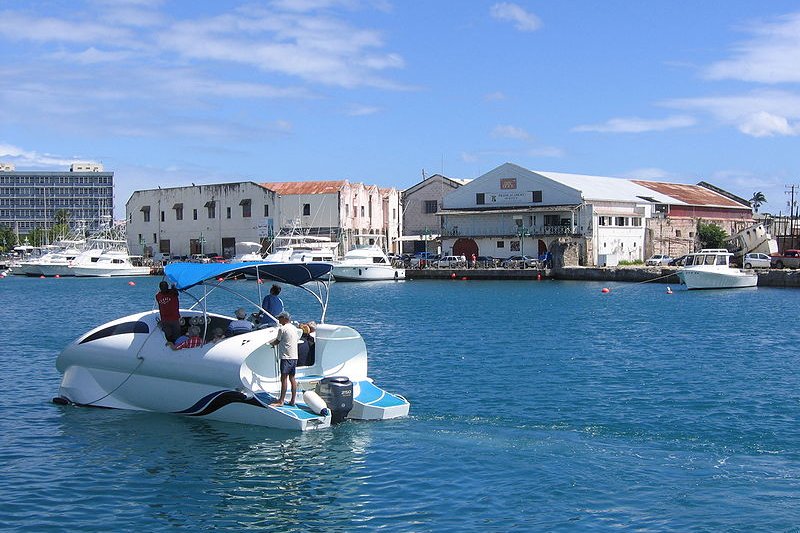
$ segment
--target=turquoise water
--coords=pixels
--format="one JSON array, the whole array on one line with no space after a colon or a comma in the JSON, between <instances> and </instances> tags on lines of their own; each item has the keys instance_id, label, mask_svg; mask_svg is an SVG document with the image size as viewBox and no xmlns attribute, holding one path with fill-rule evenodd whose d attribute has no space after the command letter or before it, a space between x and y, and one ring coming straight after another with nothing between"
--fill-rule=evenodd
<instances>
[{"instance_id":1,"label":"turquoise water","mask_svg":"<svg viewBox=\"0 0 800 533\"><path fill-rule=\"evenodd\" d=\"M154 414L57 406L50 403L61 379L53 364L61 348L86 329L122 315L150 308L158 279L119 280L26 278L0 279L0 316L5 327L0 362L0 529L7 531L187 531L256 529L266 531L603 531L613 529L667 531L786 531L800 525L800 360L799 290L769 288L667 293L664 285L536 281L504 282L442 281L333 285L329 322L350 324L362 333L370 350L370 375L383 387L406 396L412 403L410 418L383 422L348 422L323 432L300 434ZM286 290L284 299L297 318L313 318L299 296Z\"/></svg>"}]
</instances>

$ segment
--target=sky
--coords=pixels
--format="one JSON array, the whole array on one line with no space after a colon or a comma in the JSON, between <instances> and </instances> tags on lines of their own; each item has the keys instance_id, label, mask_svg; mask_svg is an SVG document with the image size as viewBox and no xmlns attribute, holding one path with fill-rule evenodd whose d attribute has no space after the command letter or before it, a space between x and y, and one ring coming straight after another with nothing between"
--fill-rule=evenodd
<instances>
[{"instance_id":1,"label":"sky","mask_svg":"<svg viewBox=\"0 0 800 533\"><path fill-rule=\"evenodd\" d=\"M526 1L304 0L242 1L125 0L0 0L0 162L15 163L17 170L65 170L75 160L100 162L115 175L115 217L124 218L125 204L134 190L237 181L349 180L404 190L436 172L452 178L475 178L507 161L534 170L690 183L706 181L748 200L757 190L768 198L760 212L786 213L790 188L800 184L800 5L794 0L702 2L683 0Z\"/></svg>"}]
</instances>

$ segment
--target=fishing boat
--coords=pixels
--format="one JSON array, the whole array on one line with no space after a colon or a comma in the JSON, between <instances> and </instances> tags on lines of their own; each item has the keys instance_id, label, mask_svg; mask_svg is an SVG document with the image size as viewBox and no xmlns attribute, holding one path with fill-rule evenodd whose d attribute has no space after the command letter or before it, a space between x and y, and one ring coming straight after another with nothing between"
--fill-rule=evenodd
<instances>
[{"instance_id":1,"label":"fishing boat","mask_svg":"<svg viewBox=\"0 0 800 533\"><path fill-rule=\"evenodd\" d=\"M689 290L698 289L713 289L753 287L757 285L758 277L757 273L749 269L743 269L731 267L730 262L734 254L725 249L704 249L698 252L691 253L686 256L683 266L678 269L677 274L680 280Z\"/></svg>"},{"instance_id":2,"label":"fishing boat","mask_svg":"<svg viewBox=\"0 0 800 533\"><path fill-rule=\"evenodd\" d=\"M105 323L83 334L65 348L58 357L55 367L64 375L54 403L149 411L294 430L322 429L345 419L374 420L407 416L411 404L404 398L381 389L367 375L367 349L363 337L351 327L326 323L331 264L327 263L171 263L165 267L165 278L179 291L181 301L191 305L180 310L183 327L196 326L202 330L203 346L175 351L166 345L157 310L144 311ZM240 297L247 307L271 316L259 305L263 283L227 280L241 278L243 274L279 282L311 296L321 308L314 335L303 335L305 354L297 369L298 395L296 405L273 406L280 392L279 356L270 341L276 340L277 327L269 326L214 342L212 333L218 328L225 329L235 317L210 310L209 304L219 292L226 308L230 307L230 294ZM259 293L252 298L241 291L247 290Z\"/></svg>"},{"instance_id":3,"label":"fishing boat","mask_svg":"<svg viewBox=\"0 0 800 533\"><path fill-rule=\"evenodd\" d=\"M69 267L73 275L79 277L121 277L149 275L151 271L150 267L139 264L139 265L132 263L136 259L141 259L137 256L130 256L126 250L116 249L108 249L96 255L92 255L87 261L79 261L75 264Z\"/></svg>"},{"instance_id":4,"label":"fishing boat","mask_svg":"<svg viewBox=\"0 0 800 533\"><path fill-rule=\"evenodd\" d=\"M231 259L231 263L248 262L259 262L264 260L260 252L262 246L260 243L254 242L243 241L236 243L235 248L237 252L235 256Z\"/></svg>"},{"instance_id":5,"label":"fishing boat","mask_svg":"<svg viewBox=\"0 0 800 533\"><path fill-rule=\"evenodd\" d=\"M370 245L356 248L347 252L341 261L334 263L332 273L336 281L366 281L389 280L400 280L405 279L405 268L395 268L385 253L378 245Z\"/></svg>"}]
</instances>

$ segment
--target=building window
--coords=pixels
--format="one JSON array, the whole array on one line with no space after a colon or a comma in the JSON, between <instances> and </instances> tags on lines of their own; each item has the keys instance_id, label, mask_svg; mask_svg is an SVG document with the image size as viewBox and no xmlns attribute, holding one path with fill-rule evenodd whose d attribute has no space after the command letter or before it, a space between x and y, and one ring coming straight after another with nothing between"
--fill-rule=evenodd
<instances>
[{"instance_id":1,"label":"building window","mask_svg":"<svg viewBox=\"0 0 800 533\"><path fill-rule=\"evenodd\" d=\"M242 217L245 218L250 218L251 216L251 200L249 199L244 199L240 201L240 205L242 208Z\"/></svg>"},{"instance_id":2,"label":"building window","mask_svg":"<svg viewBox=\"0 0 800 533\"><path fill-rule=\"evenodd\" d=\"M615 224L616 226L623 227L627 225L627 221L626 217L616 217Z\"/></svg>"},{"instance_id":3,"label":"building window","mask_svg":"<svg viewBox=\"0 0 800 533\"><path fill-rule=\"evenodd\" d=\"M213 220L216 216L215 201L210 201L203 205L206 207L208 212L208 218Z\"/></svg>"},{"instance_id":4,"label":"building window","mask_svg":"<svg viewBox=\"0 0 800 533\"><path fill-rule=\"evenodd\" d=\"M424 211L422 211L426 214L432 214L437 212L438 204L437 200L426 200L424 203Z\"/></svg>"},{"instance_id":5,"label":"building window","mask_svg":"<svg viewBox=\"0 0 800 533\"><path fill-rule=\"evenodd\" d=\"M345 216L348 217L350 216L350 213L349 204L345 204Z\"/></svg>"},{"instance_id":6,"label":"building window","mask_svg":"<svg viewBox=\"0 0 800 533\"><path fill-rule=\"evenodd\" d=\"M269 206L268 204L264 204L264 217L269 217Z\"/></svg>"},{"instance_id":7,"label":"building window","mask_svg":"<svg viewBox=\"0 0 800 533\"><path fill-rule=\"evenodd\" d=\"M231 219L231 207L226 207L226 217L227 219Z\"/></svg>"},{"instance_id":8,"label":"building window","mask_svg":"<svg viewBox=\"0 0 800 533\"><path fill-rule=\"evenodd\" d=\"M161 210L160 215L161 222L165 222L165 212Z\"/></svg>"},{"instance_id":9,"label":"building window","mask_svg":"<svg viewBox=\"0 0 800 533\"><path fill-rule=\"evenodd\" d=\"M479 205L485 205L485 193L476 193L476 204Z\"/></svg>"},{"instance_id":10,"label":"building window","mask_svg":"<svg viewBox=\"0 0 800 533\"><path fill-rule=\"evenodd\" d=\"M542 192L543 191L540 190L536 191L532 191L532 202L535 203L542 203Z\"/></svg>"},{"instance_id":11,"label":"building window","mask_svg":"<svg viewBox=\"0 0 800 533\"><path fill-rule=\"evenodd\" d=\"M676 237L681 237L681 231L680 229L676 229L675 231Z\"/></svg>"},{"instance_id":12,"label":"building window","mask_svg":"<svg viewBox=\"0 0 800 533\"><path fill-rule=\"evenodd\" d=\"M501 240L496 242L496 247L499 249L505 248L505 242Z\"/></svg>"},{"instance_id":13,"label":"building window","mask_svg":"<svg viewBox=\"0 0 800 533\"><path fill-rule=\"evenodd\" d=\"M632 217L631 220L631 225L636 227L640 227L641 225L641 218L637 217Z\"/></svg>"},{"instance_id":14,"label":"building window","mask_svg":"<svg viewBox=\"0 0 800 533\"><path fill-rule=\"evenodd\" d=\"M511 242L510 240L510 251L515 252L519 252L520 250L520 241L516 240L512 240Z\"/></svg>"},{"instance_id":15,"label":"building window","mask_svg":"<svg viewBox=\"0 0 800 533\"><path fill-rule=\"evenodd\" d=\"M544 215L544 225L547 226L555 226L559 225L560 219L560 215ZM610 221L610 217L608 217L609 219Z\"/></svg>"},{"instance_id":16,"label":"building window","mask_svg":"<svg viewBox=\"0 0 800 533\"><path fill-rule=\"evenodd\" d=\"M360 216L363 218L365 215L365 210L363 205L361 206L360 207Z\"/></svg>"},{"instance_id":17,"label":"building window","mask_svg":"<svg viewBox=\"0 0 800 533\"><path fill-rule=\"evenodd\" d=\"M150 206L144 206L140 209L143 215L143 222L150 222Z\"/></svg>"},{"instance_id":18,"label":"building window","mask_svg":"<svg viewBox=\"0 0 800 533\"><path fill-rule=\"evenodd\" d=\"M303 216L310 216L311 212L310 204L306 203L307 204L303 204Z\"/></svg>"},{"instance_id":19,"label":"building window","mask_svg":"<svg viewBox=\"0 0 800 533\"><path fill-rule=\"evenodd\" d=\"M158 241L157 238L157 234L155 233L153 233L153 239L152 241L155 245Z\"/></svg>"},{"instance_id":20,"label":"building window","mask_svg":"<svg viewBox=\"0 0 800 533\"><path fill-rule=\"evenodd\" d=\"M179 221L183 220L183 204L181 203L177 203L173 205L173 209L175 210L175 217L177 221Z\"/></svg>"},{"instance_id":21,"label":"building window","mask_svg":"<svg viewBox=\"0 0 800 533\"><path fill-rule=\"evenodd\" d=\"M198 212L196 208L194 209L193 210L193 220L198 220Z\"/></svg>"}]
</instances>

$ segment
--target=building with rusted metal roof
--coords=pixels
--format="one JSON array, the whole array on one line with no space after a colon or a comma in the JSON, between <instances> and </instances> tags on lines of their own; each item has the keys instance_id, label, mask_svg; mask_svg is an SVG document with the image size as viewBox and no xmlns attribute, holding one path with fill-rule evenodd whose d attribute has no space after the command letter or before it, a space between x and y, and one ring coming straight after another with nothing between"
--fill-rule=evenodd
<instances>
[{"instance_id":1,"label":"building with rusted metal roof","mask_svg":"<svg viewBox=\"0 0 800 533\"><path fill-rule=\"evenodd\" d=\"M454 255L508 257L516 255L543 256L549 252L557 265L614 265L621 261L642 261L655 252L678 256L692 250L695 244L697 223L701 220L718 224L730 234L753 222L748 202L711 186L687 185L608 177L528 170L510 163L506 163L445 195L439 214L442 252Z\"/></svg>"},{"instance_id":2,"label":"building with rusted metal roof","mask_svg":"<svg viewBox=\"0 0 800 533\"><path fill-rule=\"evenodd\" d=\"M259 241L266 252L275 234L291 229L315 236L325 236L340 244L340 254L359 244L378 244L389 251L399 251L402 222L400 217L399 192L393 188L385 188L342 180L255 183L242 182L143 190L134 192L126 205L127 232L130 249L143 251L146 256L170 255L213 254L229 257L234 256L236 242Z\"/></svg>"}]
</instances>

